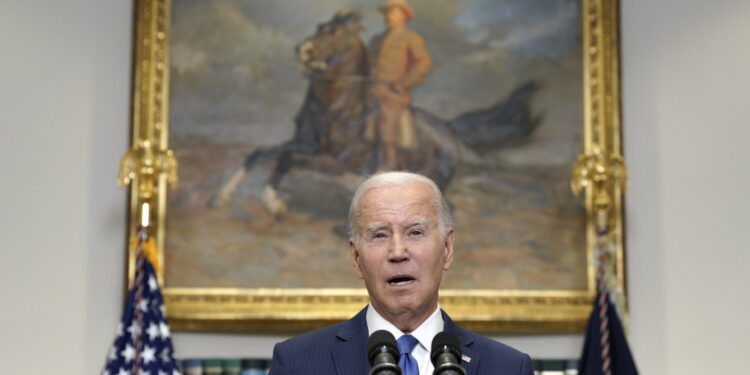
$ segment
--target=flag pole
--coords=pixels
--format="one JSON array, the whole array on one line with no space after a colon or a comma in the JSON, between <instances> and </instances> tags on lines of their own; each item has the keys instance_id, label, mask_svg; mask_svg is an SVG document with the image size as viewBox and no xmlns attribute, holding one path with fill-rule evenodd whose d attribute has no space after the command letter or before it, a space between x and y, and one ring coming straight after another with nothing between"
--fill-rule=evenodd
<instances>
[{"instance_id":1,"label":"flag pole","mask_svg":"<svg viewBox=\"0 0 750 375\"><path fill-rule=\"evenodd\" d=\"M131 373L137 374L140 373L140 354L142 351L142 338L141 334L143 325L143 316L141 311L138 307L142 300L143 296L143 261L144 257L143 250L143 245L147 239L147 234L146 227L140 226L138 230L138 242L136 263L137 267L134 286L136 291L134 300L136 308L134 314L133 338L135 353L135 355L132 360L132 368Z\"/></svg>"},{"instance_id":2,"label":"flag pole","mask_svg":"<svg viewBox=\"0 0 750 375\"><path fill-rule=\"evenodd\" d=\"M595 239L594 257L593 261L596 272L596 278L597 292L602 281L607 288L608 293L627 330L628 324L627 312L624 296L624 287L617 276L616 261L616 248L612 236L619 233L613 233L611 223L614 219L613 210L613 200L616 196L616 191L625 191L627 182L627 168L622 155L615 153L608 153L599 145L595 143L591 145L591 151L579 156L574 166L571 181L571 189L576 196L585 189L592 198L591 208L593 212L592 222L594 229Z\"/></svg>"},{"instance_id":3,"label":"flag pole","mask_svg":"<svg viewBox=\"0 0 750 375\"><path fill-rule=\"evenodd\" d=\"M598 210L597 215L597 235L596 246L598 262L597 271L598 300L597 303L600 322L599 330L601 350L600 354L601 358L602 370L602 375L611 375L610 340L610 336L608 306L609 293L607 283L606 271L607 267L606 257L607 253L606 243L608 234L607 216L605 210Z\"/></svg>"},{"instance_id":4,"label":"flag pole","mask_svg":"<svg viewBox=\"0 0 750 375\"><path fill-rule=\"evenodd\" d=\"M135 354L132 360L131 374L141 374L141 356L143 349L143 344L142 335L144 327L143 312L140 307L144 300L144 289L145 263L146 256L144 251L144 247L148 239L149 216L150 206L148 202L144 202L141 206L141 218L137 233L137 238L136 269L134 284L135 292L134 304L135 308L134 314L133 339Z\"/></svg>"},{"instance_id":5,"label":"flag pole","mask_svg":"<svg viewBox=\"0 0 750 375\"><path fill-rule=\"evenodd\" d=\"M147 202L143 202L141 206L141 219L140 223L141 227L146 228L148 228L150 221L150 204Z\"/></svg>"},{"instance_id":6,"label":"flag pole","mask_svg":"<svg viewBox=\"0 0 750 375\"><path fill-rule=\"evenodd\" d=\"M572 191L576 195L586 188L587 192L587 205L593 212L589 222L593 227L595 235L594 253L592 261L595 267L596 296L594 301L585 336L584 348L579 365L580 373L586 375L638 374L627 344L626 335L628 324L624 301L624 287L617 276L617 252L613 236L620 234L612 231L614 219L611 209L616 206L617 190L624 191L627 178L627 171L622 155L607 152L594 142L590 151L580 156L575 163L571 184Z\"/></svg>"}]
</instances>

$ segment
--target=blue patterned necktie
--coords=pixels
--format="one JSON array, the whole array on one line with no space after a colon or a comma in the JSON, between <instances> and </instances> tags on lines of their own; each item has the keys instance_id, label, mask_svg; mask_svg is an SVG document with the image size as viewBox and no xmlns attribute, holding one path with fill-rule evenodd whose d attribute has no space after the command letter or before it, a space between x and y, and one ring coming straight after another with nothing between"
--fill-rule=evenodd
<instances>
[{"instance_id":1,"label":"blue patterned necktie","mask_svg":"<svg viewBox=\"0 0 750 375\"><path fill-rule=\"evenodd\" d=\"M399 366L402 370L403 375L419 375L419 369L416 360L410 354L418 342L416 338L410 335L402 335L397 341L398 348L400 353Z\"/></svg>"}]
</instances>

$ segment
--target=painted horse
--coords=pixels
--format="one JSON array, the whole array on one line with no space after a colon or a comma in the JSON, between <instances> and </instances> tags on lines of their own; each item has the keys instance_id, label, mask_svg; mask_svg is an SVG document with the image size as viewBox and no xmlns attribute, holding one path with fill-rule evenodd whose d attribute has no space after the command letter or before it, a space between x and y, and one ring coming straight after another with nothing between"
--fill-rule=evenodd
<instances>
[{"instance_id":1,"label":"painted horse","mask_svg":"<svg viewBox=\"0 0 750 375\"><path fill-rule=\"evenodd\" d=\"M297 57L306 69L309 84L304 101L294 120L295 127L293 137L282 144L253 151L210 199L209 206L221 205L227 202L249 171L262 166L272 166L273 170L263 193L264 203L271 213L280 216L286 212L286 205L277 193L283 178L292 168L301 167L323 170L328 173L352 173L359 176L371 174L380 169L380 153L376 122L376 108L368 94L370 84L367 48L361 37L361 15L353 11L339 11L329 20L319 25L315 33L297 46ZM457 166L459 155L476 155L528 137L540 120L531 113L529 102L538 86L531 82L518 88L505 100L490 108L471 112L447 121L416 107L411 108L415 130L415 146L399 150L399 168L424 174L434 180L442 190L447 188Z\"/></svg>"}]
</instances>

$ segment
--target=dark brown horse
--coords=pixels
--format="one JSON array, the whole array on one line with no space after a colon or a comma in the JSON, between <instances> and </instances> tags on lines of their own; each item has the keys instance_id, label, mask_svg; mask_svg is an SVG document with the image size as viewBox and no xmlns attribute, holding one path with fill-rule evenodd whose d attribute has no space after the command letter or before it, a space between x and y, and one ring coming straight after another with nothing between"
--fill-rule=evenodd
<instances>
[{"instance_id":1,"label":"dark brown horse","mask_svg":"<svg viewBox=\"0 0 750 375\"><path fill-rule=\"evenodd\" d=\"M210 205L222 204L228 200L248 171L260 166L275 165L264 192L264 203L273 214L284 214L286 206L276 193L284 175L295 167L315 168L330 173L352 173L359 176L370 174L379 169L379 138L376 125L369 127L371 134L365 135L368 123L374 124L376 114L368 98L369 76L367 49L361 38L360 15L356 12L337 12L329 21L319 25L316 33L298 45L297 52L300 62L305 66L310 83L302 106L295 117L295 131L291 139L279 145L257 150L247 156L242 166L228 179L211 199ZM510 141L525 138L539 122L531 116L528 101L537 87L532 82L516 90L508 99L491 108L462 115L451 121L445 121L419 108L412 108L416 131L414 147L399 150L399 168L421 173L431 178L443 189L447 188L456 168L458 149L473 149L478 152L486 148L494 148Z\"/></svg>"}]
</instances>

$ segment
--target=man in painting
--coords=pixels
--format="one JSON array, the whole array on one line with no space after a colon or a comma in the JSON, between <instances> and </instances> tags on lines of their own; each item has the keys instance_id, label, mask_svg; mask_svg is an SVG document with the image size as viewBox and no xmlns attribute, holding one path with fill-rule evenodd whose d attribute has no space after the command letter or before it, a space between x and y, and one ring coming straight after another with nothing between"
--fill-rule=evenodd
<instances>
[{"instance_id":1,"label":"man in painting","mask_svg":"<svg viewBox=\"0 0 750 375\"><path fill-rule=\"evenodd\" d=\"M530 357L498 342L458 327L440 307L438 301L438 291L443 271L449 270L454 258L454 233L451 217L445 200L435 183L423 176L407 172L385 172L369 177L355 192L349 211L351 237L349 241L351 260L356 273L364 281L371 303L348 321L298 336L275 345L270 374L327 374L352 375L368 373L367 343L369 335L379 330L387 330L397 338L401 355L399 364L405 375L433 374L433 366L429 357L433 337L440 332L449 332L457 336L462 354L461 364L469 375L492 374L532 374ZM401 346L410 341L410 347Z\"/></svg>"},{"instance_id":2,"label":"man in painting","mask_svg":"<svg viewBox=\"0 0 750 375\"><path fill-rule=\"evenodd\" d=\"M406 22L416 16L413 8L404 0L387 0L386 5L380 8L385 20L387 31L383 34L376 36L371 43L372 57L372 76L373 80L372 93L376 100L379 113L377 128L382 149L382 160L381 169L392 170L397 168L397 146L410 147L415 143L413 126L409 112L405 110L411 101L410 90L421 82L432 67L432 60L420 35L406 27Z\"/></svg>"}]
</instances>

